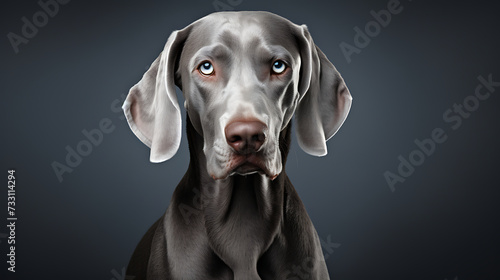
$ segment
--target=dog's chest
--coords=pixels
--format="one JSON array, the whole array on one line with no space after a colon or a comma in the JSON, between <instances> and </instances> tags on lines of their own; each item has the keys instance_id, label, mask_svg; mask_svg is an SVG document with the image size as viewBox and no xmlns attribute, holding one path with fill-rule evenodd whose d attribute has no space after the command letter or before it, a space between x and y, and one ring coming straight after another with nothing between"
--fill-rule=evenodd
<instances>
[{"instance_id":1,"label":"dog's chest","mask_svg":"<svg viewBox=\"0 0 500 280\"><path fill-rule=\"evenodd\" d=\"M267 250L275 235L277 223L270 221L274 218L272 206L264 204L269 198L263 200L262 196L271 196L269 187L263 185L257 176L246 176L233 180L231 184L218 186L217 196L204 204L204 216L206 229L210 246L219 257L234 271L235 275L240 274L257 276L256 268L259 257Z\"/></svg>"}]
</instances>

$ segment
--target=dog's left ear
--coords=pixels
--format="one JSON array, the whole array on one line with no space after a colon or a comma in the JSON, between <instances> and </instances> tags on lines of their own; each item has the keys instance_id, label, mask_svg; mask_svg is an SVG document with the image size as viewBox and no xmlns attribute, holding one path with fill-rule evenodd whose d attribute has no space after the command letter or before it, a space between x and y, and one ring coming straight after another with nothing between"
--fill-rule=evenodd
<instances>
[{"instance_id":1,"label":"dog's left ear","mask_svg":"<svg viewBox=\"0 0 500 280\"><path fill-rule=\"evenodd\" d=\"M340 74L324 54L314 43L305 25L298 26L298 32L297 37L299 44L301 60L300 80L298 88L300 95L300 100L295 113L296 123L296 132L299 145L304 151L312 155L319 156L323 156L327 154L327 150L326 141L330 139L340 128L348 115L352 102L352 98L348 89L343 79Z\"/></svg>"},{"instance_id":2,"label":"dog's left ear","mask_svg":"<svg viewBox=\"0 0 500 280\"><path fill-rule=\"evenodd\" d=\"M150 162L162 162L171 158L178 150L180 143L182 131L181 116L175 88L175 70L177 58L180 54L183 45L190 31L191 25L181 30L173 32L168 39L163 51L150 67L139 82L131 88L127 97L122 107L129 125L136 136L151 149L150 156Z\"/></svg>"}]
</instances>

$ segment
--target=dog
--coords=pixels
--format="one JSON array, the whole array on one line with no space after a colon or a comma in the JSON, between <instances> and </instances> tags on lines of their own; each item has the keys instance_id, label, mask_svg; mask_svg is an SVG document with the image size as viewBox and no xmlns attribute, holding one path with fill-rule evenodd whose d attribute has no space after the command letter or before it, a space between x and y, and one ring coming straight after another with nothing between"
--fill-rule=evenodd
<instances>
[{"instance_id":1,"label":"dog","mask_svg":"<svg viewBox=\"0 0 500 280\"><path fill-rule=\"evenodd\" d=\"M162 52L139 82L131 88L123 106L124 114L133 133L150 148L150 162L162 162L171 158L177 151L181 140L181 113L175 90L176 85L182 90L187 117L186 125L190 156L190 162L187 172L174 191L171 202L165 213L148 231L136 247L127 269L127 274L139 279L329 279L318 235L298 195L284 171L285 164L290 144L292 115L295 119L295 130L299 145L305 152L314 156L327 155L326 141L337 132L345 120L351 107L352 97L342 77L325 55L314 43L305 25L298 25L271 12L250 12L221 12L210 14L171 34ZM298 266L302 269L299 276L295 271Z\"/></svg>"}]
</instances>

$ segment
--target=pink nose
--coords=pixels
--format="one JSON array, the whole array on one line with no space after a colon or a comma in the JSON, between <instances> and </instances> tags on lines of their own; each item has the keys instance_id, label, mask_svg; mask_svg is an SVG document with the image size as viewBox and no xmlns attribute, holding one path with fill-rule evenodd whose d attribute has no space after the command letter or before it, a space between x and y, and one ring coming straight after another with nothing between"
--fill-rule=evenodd
<instances>
[{"instance_id":1,"label":"pink nose","mask_svg":"<svg viewBox=\"0 0 500 280\"><path fill-rule=\"evenodd\" d=\"M235 151L241 154L247 154L252 153L258 151L265 141L266 137L264 132L267 127L266 125L259 121L236 121L228 124L225 129L225 133L227 142Z\"/></svg>"}]
</instances>

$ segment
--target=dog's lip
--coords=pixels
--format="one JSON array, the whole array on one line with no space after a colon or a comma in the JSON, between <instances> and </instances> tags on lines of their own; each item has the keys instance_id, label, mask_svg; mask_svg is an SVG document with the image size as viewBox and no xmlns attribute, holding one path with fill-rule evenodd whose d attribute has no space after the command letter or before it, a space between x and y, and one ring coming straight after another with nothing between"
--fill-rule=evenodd
<instances>
[{"instance_id":1,"label":"dog's lip","mask_svg":"<svg viewBox=\"0 0 500 280\"><path fill-rule=\"evenodd\" d=\"M247 175L252 174L257 172L261 173L265 173L263 169L259 166L249 162L246 162L242 164L235 168L230 172L230 176L234 174L245 175Z\"/></svg>"},{"instance_id":2,"label":"dog's lip","mask_svg":"<svg viewBox=\"0 0 500 280\"><path fill-rule=\"evenodd\" d=\"M270 170L266 166L265 162L262 158L258 153L251 153L253 154L241 155L233 155L231 162L225 176L218 178L212 176L214 180L223 179L236 174L241 175L249 175L257 172L263 174L267 175L272 181L280 174L271 174Z\"/></svg>"},{"instance_id":3,"label":"dog's lip","mask_svg":"<svg viewBox=\"0 0 500 280\"><path fill-rule=\"evenodd\" d=\"M237 173L243 175L247 174L252 173L259 170L267 174L265 165L261 157L256 154L252 154L242 155L234 155L229 169L229 174Z\"/></svg>"}]
</instances>

